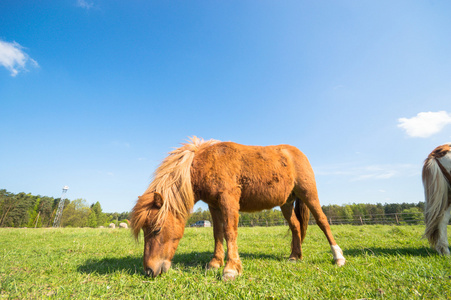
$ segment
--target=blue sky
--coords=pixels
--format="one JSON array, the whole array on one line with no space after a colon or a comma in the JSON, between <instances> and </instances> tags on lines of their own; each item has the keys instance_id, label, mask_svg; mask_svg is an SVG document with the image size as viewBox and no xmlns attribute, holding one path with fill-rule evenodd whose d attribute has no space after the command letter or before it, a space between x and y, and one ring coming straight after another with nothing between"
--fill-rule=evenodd
<instances>
[{"instance_id":1,"label":"blue sky","mask_svg":"<svg viewBox=\"0 0 451 300\"><path fill-rule=\"evenodd\" d=\"M420 175L423 160L435 147L451 140L451 1L139 1L67 0L62 1L0 1L0 187L15 193L22 192L59 197L63 186L68 184L67 198L72 199L83 198L90 204L99 201L105 213L129 211L150 182L154 170L168 152L191 136L256 145L292 144L307 155L315 171L321 204L423 202L423 191Z\"/></svg>"}]
</instances>

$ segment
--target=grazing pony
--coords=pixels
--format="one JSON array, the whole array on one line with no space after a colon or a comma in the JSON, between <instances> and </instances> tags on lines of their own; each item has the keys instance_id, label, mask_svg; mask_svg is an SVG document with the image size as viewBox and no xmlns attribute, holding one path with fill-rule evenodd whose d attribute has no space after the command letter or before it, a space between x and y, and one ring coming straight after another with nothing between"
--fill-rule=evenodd
<instances>
[{"instance_id":1,"label":"grazing pony","mask_svg":"<svg viewBox=\"0 0 451 300\"><path fill-rule=\"evenodd\" d=\"M424 236L428 239L431 246L435 248L441 255L450 255L447 237L447 226L450 218L451 206L451 142L438 147L431 152L425 161L423 166L422 177L425 193L425 221L426 227Z\"/></svg>"},{"instance_id":2,"label":"grazing pony","mask_svg":"<svg viewBox=\"0 0 451 300\"><path fill-rule=\"evenodd\" d=\"M290 260L296 260L302 258L301 244L306 234L310 210L329 242L336 264L340 266L346 264L342 251L335 241L326 218L319 203L313 171L305 155L293 146L285 145L263 147L259 146L247 146L229 142L221 142L214 140L206 141L193 137L190 141L169 154L155 172L153 180L142 196L138 198L131 215L131 227L136 240L142 228L144 233L144 253L143 262L145 275L155 277L168 270L179 242L183 235L186 221L195 203L200 200L207 203L212 217L215 244L213 257L207 267L217 269L224 265L225 256L223 243L224 237L227 244L227 262L223 271L223 279L233 279L242 272L242 264L239 257L237 245L237 232L239 211L248 212L259 211L279 206L292 232L292 238Z\"/></svg>"}]
</instances>

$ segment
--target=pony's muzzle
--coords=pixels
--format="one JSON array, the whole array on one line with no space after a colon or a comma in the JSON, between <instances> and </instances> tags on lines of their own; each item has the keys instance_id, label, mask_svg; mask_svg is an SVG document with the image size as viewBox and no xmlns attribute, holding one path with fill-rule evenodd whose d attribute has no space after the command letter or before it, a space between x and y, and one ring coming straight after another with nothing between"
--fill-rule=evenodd
<instances>
[{"instance_id":1,"label":"pony's muzzle","mask_svg":"<svg viewBox=\"0 0 451 300\"><path fill-rule=\"evenodd\" d=\"M158 267L154 269L150 267L145 267L145 274L147 277L151 277L154 278L163 273L168 271L170 269L171 263L170 261L163 261Z\"/></svg>"},{"instance_id":2,"label":"pony's muzzle","mask_svg":"<svg viewBox=\"0 0 451 300\"><path fill-rule=\"evenodd\" d=\"M154 278L155 276L153 270L150 268L146 268L145 270L145 274L147 277L151 277Z\"/></svg>"}]
</instances>

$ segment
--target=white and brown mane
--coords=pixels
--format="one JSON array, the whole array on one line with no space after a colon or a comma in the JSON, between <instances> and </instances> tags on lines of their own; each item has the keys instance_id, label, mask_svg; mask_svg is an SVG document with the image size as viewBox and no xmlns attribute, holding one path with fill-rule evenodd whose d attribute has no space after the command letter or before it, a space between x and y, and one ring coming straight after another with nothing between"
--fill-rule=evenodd
<instances>
[{"instance_id":1,"label":"white and brown mane","mask_svg":"<svg viewBox=\"0 0 451 300\"><path fill-rule=\"evenodd\" d=\"M425 223L426 227L424 236L428 239L431 246L435 248L440 254L446 255L450 254L447 237L447 226L450 218L451 206L451 143L447 143L436 148L430 153L424 163L422 174L422 178L425 192Z\"/></svg>"}]
</instances>

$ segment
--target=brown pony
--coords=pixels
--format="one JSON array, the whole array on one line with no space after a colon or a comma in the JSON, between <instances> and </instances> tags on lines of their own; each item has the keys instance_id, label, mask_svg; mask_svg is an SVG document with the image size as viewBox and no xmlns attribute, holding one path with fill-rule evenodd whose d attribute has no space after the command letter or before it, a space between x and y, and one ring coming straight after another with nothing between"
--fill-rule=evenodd
<instances>
[{"instance_id":1,"label":"brown pony","mask_svg":"<svg viewBox=\"0 0 451 300\"><path fill-rule=\"evenodd\" d=\"M302 258L301 244L306 234L310 210L329 242L336 264L342 266L345 262L341 249L335 242L328 223L319 203L313 171L305 155L293 146L285 145L263 147L259 146L247 146L229 142L221 142L214 140L206 141L193 137L190 142L171 152L157 169L153 180L147 190L138 200L132 211L131 226L136 239L143 228L144 233L144 256L143 263L146 276L155 277L168 270L179 242L183 235L186 221L196 201L201 200L208 204L213 223L215 245L213 257L207 267L216 269L224 265L224 252L223 239L227 242L228 258L223 273L223 279L233 279L243 271L237 248L237 232L239 211L248 212L264 210L279 206L292 232L292 238L290 260L296 260Z\"/></svg>"},{"instance_id":2,"label":"brown pony","mask_svg":"<svg viewBox=\"0 0 451 300\"><path fill-rule=\"evenodd\" d=\"M447 226L450 218L451 208L451 142L440 146L433 150L425 161L423 167L422 176L425 193L425 223L426 227L425 232L425 236L428 240L431 246L435 248L441 255L450 255L450 251L448 247L447 230Z\"/></svg>"}]
</instances>

